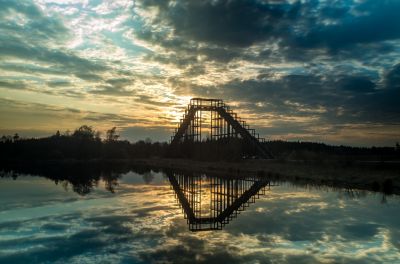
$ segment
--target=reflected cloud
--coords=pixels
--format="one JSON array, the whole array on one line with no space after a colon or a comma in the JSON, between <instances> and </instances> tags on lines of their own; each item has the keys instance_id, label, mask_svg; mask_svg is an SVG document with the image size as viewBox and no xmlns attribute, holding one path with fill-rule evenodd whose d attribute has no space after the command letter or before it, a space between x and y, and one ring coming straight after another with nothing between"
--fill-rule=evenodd
<instances>
[{"instance_id":1,"label":"reflected cloud","mask_svg":"<svg viewBox=\"0 0 400 264\"><path fill-rule=\"evenodd\" d=\"M91 184L89 193L67 192L54 181L72 181L68 184L76 184L64 171L37 171L33 174L46 176L41 177L18 173L15 181L11 176L0 177L0 199L8 205L0 207L0 263L78 263L97 262L128 263L222 263L226 262L241 263L394 263L400 258L399 239L399 196L389 196L386 204L380 203L380 196L366 191L359 195L349 196L343 191L333 189L294 185L289 183L269 184L268 179L254 177L232 178L172 171L153 170L149 168L125 169L108 172L106 167L97 170L86 170L87 176L98 184ZM110 175L118 182L112 194L103 184ZM178 196L185 199L190 208L186 209L178 205L182 202ZM188 229L198 230L205 227L210 231L192 232ZM207 219L207 223L197 219ZM23 204L17 199L24 200Z\"/></svg>"}]
</instances>

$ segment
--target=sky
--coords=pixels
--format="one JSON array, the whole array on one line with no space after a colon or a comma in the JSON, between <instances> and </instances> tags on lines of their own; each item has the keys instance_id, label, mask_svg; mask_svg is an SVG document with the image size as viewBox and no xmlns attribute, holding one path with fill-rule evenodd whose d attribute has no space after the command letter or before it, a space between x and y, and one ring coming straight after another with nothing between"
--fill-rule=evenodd
<instances>
[{"instance_id":1,"label":"sky","mask_svg":"<svg viewBox=\"0 0 400 264\"><path fill-rule=\"evenodd\" d=\"M74 129L86 123L101 131L116 126L122 138L134 141L139 139L168 140L191 97L221 98L263 136L268 139L311 141L338 145L367 146L394 146L400 139L400 0L304 0L300 1L288 0L202 0L196 1L174 0L119 0L111 1L89 0L0 0L0 134L13 134L17 132L24 137L38 137Z\"/></svg>"}]
</instances>

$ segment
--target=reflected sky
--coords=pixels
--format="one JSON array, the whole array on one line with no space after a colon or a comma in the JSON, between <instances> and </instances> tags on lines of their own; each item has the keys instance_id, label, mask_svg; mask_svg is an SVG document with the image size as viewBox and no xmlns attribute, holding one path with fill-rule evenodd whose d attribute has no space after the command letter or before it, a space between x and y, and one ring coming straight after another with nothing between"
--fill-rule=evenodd
<instances>
[{"instance_id":1,"label":"reflected sky","mask_svg":"<svg viewBox=\"0 0 400 264\"><path fill-rule=\"evenodd\" d=\"M400 200L398 196L389 196L382 204L382 194L357 191L334 190L322 187L306 188L287 183L280 183L269 188L261 196L221 230L198 232L191 232L167 175L163 172L130 172L120 175L113 193L106 189L108 183L99 178L89 193L81 195L63 180L56 184L51 179L20 174L15 181L12 177L0 178L0 263L155 263L185 263L194 261L208 263L388 263L400 263Z\"/></svg>"}]
</instances>

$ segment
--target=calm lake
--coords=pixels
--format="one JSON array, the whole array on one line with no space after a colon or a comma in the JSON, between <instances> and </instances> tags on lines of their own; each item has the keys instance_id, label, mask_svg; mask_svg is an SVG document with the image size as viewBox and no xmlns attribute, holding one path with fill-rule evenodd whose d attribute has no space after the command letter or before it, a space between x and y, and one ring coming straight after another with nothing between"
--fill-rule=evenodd
<instances>
[{"instance_id":1,"label":"calm lake","mask_svg":"<svg viewBox=\"0 0 400 264\"><path fill-rule=\"evenodd\" d=\"M0 263L192 263L196 262L211 263L400 263L400 197L355 190L334 189L321 186L301 186L286 182L270 182L265 178L250 177L236 178L212 177L202 174L140 169L121 173L100 171L86 175L62 172L65 176L59 177L56 172L44 175L32 175L3 172L0 181Z\"/></svg>"}]
</instances>

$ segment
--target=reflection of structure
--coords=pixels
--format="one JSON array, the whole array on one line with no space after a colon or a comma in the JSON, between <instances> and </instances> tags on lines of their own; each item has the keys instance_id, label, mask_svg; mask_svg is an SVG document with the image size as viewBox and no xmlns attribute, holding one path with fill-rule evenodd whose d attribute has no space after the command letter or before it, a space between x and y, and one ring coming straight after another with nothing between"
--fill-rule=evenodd
<instances>
[{"instance_id":1,"label":"reflection of structure","mask_svg":"<svg viewBox=\"0 0 400 264\"><path fill-rule=\"evenodd\" d=\"M219 230L252 203L254 203L259 196L265 194L266 186L270 187L270 183L267 179L258 177L234 179L215 177L210 177L203 175L188 175L172 173L168 173L168 178L187 219L190 231Z\"/></svg>"},{"instance_id":2,"label":"reflection of structure","mask_svg":"<svg viewBox=\"0 0 400 264\"><path fill-rule=\"evenodd\" d=\"M220 99L215 99L193 98L188 106L182 119L171 140L171 145L174 145L182 141L202 141L202 134L206 130L208 131L210 140L217 140L235 138L241 138L245 141L257 151L258 155L264 158L273 158L273 156L264 143L264 138L261 138L255 130L250 128L248 124L240 118ZM210 124L204 124L203 112L210 113Z\"/></svg>"}]
</instances>

